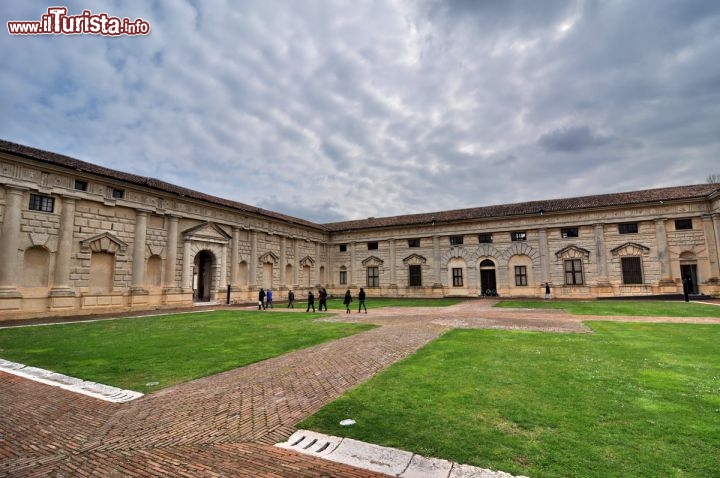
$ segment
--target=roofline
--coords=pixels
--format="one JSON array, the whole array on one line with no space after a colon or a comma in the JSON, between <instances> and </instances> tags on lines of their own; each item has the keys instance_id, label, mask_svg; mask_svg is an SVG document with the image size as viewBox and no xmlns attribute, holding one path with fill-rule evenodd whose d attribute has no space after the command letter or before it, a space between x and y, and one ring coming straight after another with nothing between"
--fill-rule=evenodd
<instances>
[{"instance_id":1,"label":"roofline","mask_svg":"<svg viewBox=\"0 0 720 478\"><path fill-rule=\"evenodd\" d=\"M711 200L720 196L720 184L695 184L604 194L542 200L504 204L414 214L371 218L327 223L325 225L331 233L350 232L366 230L377 230L411 226L424 226L450 223L455 224L496 220L502 218L511 218L534 217L538 215L550 215L567 214L579 211L596 211L612 209L621 206L640 207L662 203L679 203L696 201L700 199ZM648 199L630 202L622 200L622 196L632 194L655 193L665 191L673 191L692 188L714 189L701 194L691 194L681 197L664 197L660 199ZM561 209L543 209L542 205L553 203L579 201L599 198L610 198L610 202L606 204L589 206L565 207ZM441 217L448 214L477 213L496 208L510 208L526 209L524 212L483 215L477 214L463 218L451 218L445 219ZM538 205L535 210L526 210L527 206ZM390 225L385 221L393 221ZM612 198L618 198L614 202Z\"/></svg>"},{"instance_id":2,"label":"roofline","mask_svg":"<svg viewBox=\"0 0 720 478\"><path fill-rule=\"evenodd\" d=\"M272 219L315 229L324 233L329 232L324 225L238 202L203 193L154 178L137 175L113 169L87 162L68 156L0 139L0 152L51 165L64 169L73 170L131 184L137 186L162 192L166 194L207 202L217 205L231 208L242 212L266 217Z\"/></svg>"},{"instance_id":3,"label":"roofline","mask_svg":"<svg viewBox=\"0 0 720 478\"><path fill-rule=\"evenodd\" d=\"M192 190L150 177L146 177L108 168L67 156L42 150L0 139L0 152L51 165L111 179L177 196L231 208L242 212L313 229L325 233L333 233L452 223L454 224L490 220L506 217L528 217L540 214L560 214L578 211L604 210L621 206L640 207L646 205L668 202L677 203L701 199L712 200L720 195L720 184L676 186L606 194L532 201L404 215L343 221L321 224ZM628 200L627 195L642 197L651 194L653 199ZM674 197L670 192L688 192ZM505 211L493 213L496 209ZM690 192L698 189L697 193Z\"/></svg>"}]
</instances>

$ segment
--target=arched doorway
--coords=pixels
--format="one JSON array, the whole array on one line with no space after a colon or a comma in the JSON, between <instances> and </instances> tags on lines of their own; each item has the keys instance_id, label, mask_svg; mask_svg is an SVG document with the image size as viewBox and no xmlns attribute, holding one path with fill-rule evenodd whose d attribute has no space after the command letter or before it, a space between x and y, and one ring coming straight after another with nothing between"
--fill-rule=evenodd
<instances>
[{"instance_id":1,"label":"arched doorway","mask_svg":"<svg viewBox=\"0 0 720 478\"><path fill-rule=\"evenodd\" d=\"M497 295L497 291L495 267L495 264L492 260L486 259L480 263L481 295Z\"/></svg>"},{"instance_id":2,"label":"arched doorway","mask_svg":"<svg viewBox=\"0 0 720 478\"><path fill-rule=\"evenodd\" d=\"M690 294L699 294L698 285L697 262L696 256L691 252L683 252L680 256L680 266L681 278L683 285L687 283L687 292Z\"/></svg>"},{"instance_id":3,"label":"arched doorway","mask_svg":"<svg viewBox=\"0 0 720 478\"><path fill-rule=\"evenodd\" d=\"M202 250L196 255L194 260L193 281L193 287L194 291L193 300L201 302L206 301L210 301L212 297L213 283L213 272L214 258L212 253L207 250Z\"/></svg>"}]
</instances>

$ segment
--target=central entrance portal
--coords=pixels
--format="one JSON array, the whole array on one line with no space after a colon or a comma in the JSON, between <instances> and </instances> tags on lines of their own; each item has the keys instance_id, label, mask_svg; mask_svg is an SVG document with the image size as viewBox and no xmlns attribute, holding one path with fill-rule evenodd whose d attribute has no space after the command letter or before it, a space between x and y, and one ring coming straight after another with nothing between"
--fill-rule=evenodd
<instances>
[{"instance_id":1,"label":"central entrance portal","mask_svg":"<svg viewBox=\"0 0 720 478\"><path fill-rule=\"evenodd\" d=\"M194 265L193 283L194 293L193 301L205 302L211 300L213 287L212 281L213 271L213 256L208 250L202 250L195 256Z\"/></svg>"},{"instance_id":2,"label":"central entrance portal","mask_svg":"<svg viewBox=\"0 0 720 478\"><path fill-rule=\"evenodd\" d=\"M681 264L681 277L683 284L687 284L687 292L690 294L698 294L698 290L697 283L698 285L697 272L697 264Z\"/></svg>"},{"instance_id":3,"label":"central entrance portal","mask_svg":"<svg viewBox=\"0 0 720 478\"><path fill-rule=\"evenodd\" d=\"M497 292L495 268L494 262L488 259L484 259L480 264L481 293L482 295L491 296L496 296Z\"/></svg>"}]
</instances>

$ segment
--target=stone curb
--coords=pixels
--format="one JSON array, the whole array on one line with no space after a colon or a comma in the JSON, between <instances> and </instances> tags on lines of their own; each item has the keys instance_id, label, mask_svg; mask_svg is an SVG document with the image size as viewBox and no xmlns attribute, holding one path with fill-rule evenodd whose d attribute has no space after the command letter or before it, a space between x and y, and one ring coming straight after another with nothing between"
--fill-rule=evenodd
<instances>
[{"instance_id":1,"label":"stone curb","mask_svg":"<svg viewBox=\"0 0 720 478\"><path fill-rule=\"evenodd\" d=\"M298 430L290 436L286 442L276 444L278 447L340 463L401 478L528 478L523 476L514 476L501 471L495 471L434 458L428 458L405 451L363 442L352 439L332 436L306 430Z\"/></svg>"},{"instance_id":2,"label":"stone curb","mask_svg":"<svg viewBox=\"0 0 720 478\"><path fill-rule=\"evenodd\" d=\"M0 371L16 375L34 381L61 388L70 391L113 403L125 403L134 400L143 396L143 393L118 388L106 385L80 379L38 368L27 366L22 364L0 359Z\"/></svg>"}]
</instances>

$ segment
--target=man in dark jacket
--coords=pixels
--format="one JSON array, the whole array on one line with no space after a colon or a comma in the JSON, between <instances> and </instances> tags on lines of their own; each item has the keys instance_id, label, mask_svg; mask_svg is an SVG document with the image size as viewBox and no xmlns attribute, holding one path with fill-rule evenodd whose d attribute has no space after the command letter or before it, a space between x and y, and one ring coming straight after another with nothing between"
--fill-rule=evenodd
<instances>
[{"instance_id":1,"label":"man in dark jacket","mask_svg":"<svg viewBox=\"0 0 720 478\"><path fill-rule=\"evenodd\" d=\"M259 292L258 299L258 308L259 310L263 310L266 308L265 301L266 294L263 288L261 288Z\"/></svg>"},{"instance_id":2,"label":"man in dark jacket","mask_svg":"<svg viewBox=\"0 0 720 478\"><path fill-rule=\"evenodd\" d=\"M309 312L310 308L312 307L313 312L315 312L314 299L314 295L311 289L308 293L307 306L306 312Z\"/></svg>"},{"instance_id":3,"label":"man in dark jacket","mask_svg":"<svg viewBox=\"0 0 720 478\"><path fill-rule=\"evenodd\" d=\"M358 293L359 307L358 312L360 313L362 308L364 308L366 314L367 314L367 310L365 302L366 295L364 289L360 287L359 295Z\"/></svg>"}]
</instances>

